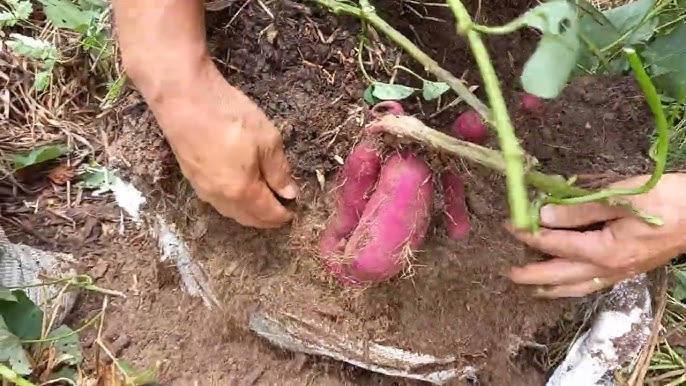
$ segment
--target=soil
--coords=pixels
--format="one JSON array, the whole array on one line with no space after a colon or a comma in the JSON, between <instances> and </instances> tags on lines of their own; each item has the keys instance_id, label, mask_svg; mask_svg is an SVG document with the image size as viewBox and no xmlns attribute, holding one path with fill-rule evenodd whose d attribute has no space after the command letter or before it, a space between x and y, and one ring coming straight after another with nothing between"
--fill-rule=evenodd
<instances>
[{"instance_id":1,"label":"soil","mask_svg":"<svg viewBox=\"0 0 686 386\"><path fill-rule=\"evenodd\" d=\"M487 170L459 162L467 180L468 201L474 226L468 241L459 243L446 240L441 227L439 194L428 241L414 263L412 273L364 290L345 288L325 274L313 249L328 213L328 203L318 178L331 182L339 164L357 140L359 128L369 118L361 98L364 87L355 56L359 23L286 1L269 3L273 21L255 1L239 11L239 5L208 15L210 47L230 83L238 86L262 107L283 133L288 156L302 188L294 224L279 230L252 230L221 217L196 198L174 164L172 155L145 105L136 104L110 129L107 162L119 168L149 197L148 211L164 214L189 244L191 252L210 277L224 307L211 310L181 290L177 272L160 260L157 243L147 230L128 222L125 237L119 234L116 207L104 206L101 199L84 198L84 203L101 209L76 220L76 230L90 218L99 219L86 234L50 233L51 225L60 225L52 215L32 220L52 246L72 251L82 262L81 270L96 277L100 285L126 292L127 299L112 299L104 333L117 354L142 367L161 360L160 381L165 385L281 384L286 385L403 384L402 380L387 378L332 361L283 352L266 344L247 329L249 313L259 309L318 317L333 329L357 338L438 356L455 355L462 364L477 366L481 385L541 385L546 374L517 353L537 339L566 320L575 320L578 300L545 301L532 299L530 289L512 285L501 274L507 267L545 258L513 241L501 226L508 217L503 178ZM500 39L488 39L490 51L502 53L496 62L522 145L542 163L542 170L566 175L585 174L619 177L649 172L648 141L652 121L640 91L630 78L578 78L559 99L548 103L542 117L528 117L517 109L519 90L516 75L536 43L536 35L525 31ZM423 41L423 49L452 72L475 84L479 78L465 45L446 24L420 18L400 2L380 1L378 7L389 21L409 37ZM530 5L517 0L486 5L480 11L481 21L496 25L514 17ZM408 104L408 110L434 127L447 127L464 106L437 114L435 104ZM71 321L85 320L101 309L103 297L88 293L82 297ZM398 52L385 42L382 58L398 58ZM95 331L85 333L86 348L94 348ZM382 77L383 63L369 64L373 75ZM427 153L434 164L447 159ZM430 15L449 20L445 10ZM404 55L401 63L415 67Z\"/></svg>"}]
</instances>

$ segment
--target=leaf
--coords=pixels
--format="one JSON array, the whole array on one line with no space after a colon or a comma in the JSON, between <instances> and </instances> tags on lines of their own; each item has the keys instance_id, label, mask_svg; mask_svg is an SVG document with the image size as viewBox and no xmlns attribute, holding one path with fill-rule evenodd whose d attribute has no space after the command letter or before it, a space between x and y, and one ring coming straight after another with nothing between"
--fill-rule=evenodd
<instances>
[{"instance_id":1,"label":"leaf","mask_svg":"<svg viewBox=\"0 0 686 386\"><path fill-rule=\"evenodd\" d=\"M69 0L38 0L43 6L43 10L47 18L58 28L64 28L73 30L81 33L85 32L93 16L91 12L84 11Z\"/></svg>"},{"instance_id":2,"label":"leaf","mask_svg":"<svg viewBox=\"0 0 686 386\"><path fill-rule=\"evenodd\" d=\"M42 310L32 302L22 290L14 290L13 293L17 301L0 301L0 314L10 332L22 340L34 340L39 338L42 332L43 316Z\"/></svg>"},{"instance_id":3,"label":"leaf","mask_svg":"<svg viewBox=\"0 0 686 386\"><path fill-rule=\"evenodd\" d=\"M129 362L121 359L117 361L120 367L125 373L126 377L131 378L134 385L144 385L148 384L157 383L156 376L155 377L156 369L150 369L143 371L136 370Z\"/></svg>"},{"instance_id":4,"label":"leaf","mask_svg":"<svg viewBox=\"0 0 686 386\"><path fill-rule=\"evenodd\" d=\"M13 159L15 171L26 167L31 166L55 159L68 153L69 149L63 145L50 145L35 149L25 155L14 155Z\"/></svg>"},{"instance_id":5,"label":"leaf","mask_svg":"<svg viewBox=\"0 0 686 386\"><path fill-rule=\"evenodd\" d=\"M0 317L0 362L9 362L11 369L21 375L27 375L32 372L31 363L23 347L22 347L20 339L9 330L4 320Z\"/></svg>"},{"instance_id":6,"label":"leaf","mask_svg":"<svg viewBox=\"0 0 686 386\"><path fill-rule=\"evenodd\" d=\"M371 105L376 105L374 104L378 103L378 99L374 97L373 92L374 87L371 83L365 90L363 96L364 101Z\"/></svg>"},{"instance_id":7,"label":"leaf","mask_svg":"<svg viewBox=\"0 0 686 386\"><path fill-rule=\"evenodd\" d=\"M10 39L4 43L16 54L35 60L57 60L59 56L59 52L55 46L45 41L15 33L9 35Z\"/></svg>"},{"instance_id":8,"label":"leaf","mask_svg":"<svg viewBox=\"0 0 686 386\"><path fill-rule=\"evenodd\" d=\"M33 87L35 90L41 92L47 90L51 83L52 76L52 72L46 71L39 71L35 76Z\"/></svg>"},{"instance_id":9,"label":"leaf","mask_svg":"<svg viewBox=\"0 0 686 386\"><path fill-rule=\"evenodd\" d=\"M443 82L436 82L425 80L423 82L422 95L425 100L430 101L436 99L449 90L450 90L450 86Z\"/></svg>"},{"instance_id":10,"label":"leaf","mask_svg":"<svg viewBox=\"0 0 686 386\"><path fill-rule=\"evenodd\" d=\"M646 59L645 63L649 66L655 85L669 96L678 99L686 97L686 47L683 43L686 39L686 24L682 23L680 26L667 35L659 36L652 41L645 49L643 53Z\"/></svg>"},{"instance_id":11,"label":"leaf","mask_svg":"<svg viewBox=\"0 0 686 386\"><path fill-rule=\"evenodd\" d=\"M23 1L17 1L13 6L13 12L17 19L21 21L27 20L33 12L33 6L30 0Z\"/></svg>"},{"instance_id":12,"label":"leaf","mask_svg":"<svg viewBox=\"0 0 686 386\"><path fill-rule=\"evenodd\" d=\"M680 302L686 299L686 273L679 269L674 269L674 273L675 281L673 290L673 297Z\"/></svg>"},{"instance_id":13,"label":"leaf","mask_svg":"<svg viewBox=\"0 0 686 386\"><path fill-rule=\"evenodd\" d=\"M416 90L416 89L407 86L396 84L390 84L378 82L375 82L371 85L373 86L372 93L373 96L381 100L401 100L406 98L412 95Z\"/></svg>"},{"instance_id":14,"label":"leaf","mask_svg":"<svg viewBox=\"0 0 686 386\"><path fill-rule=\"evenodd\" d=\"M59 370L51 372L48 376L48 380L47 381L51 384L55 384L59 381L64 382L72 386L78 386L78 373L76 368L64 366L59 369Z\"/></svg>"},{"instance_id":15,"label":"leaf","mask_svg":"<svg viewBox=\"0 0 686 386\"><path fill-rule=\"evenodd\" d=\"M551 0L543 3L530 10L523 15L523 22L529 26L538 29L544 34L549 34L558 35L564 32L563 25L569 23L576 18L576 12L574 6L566 0Z\"/></svg>"},{"instance_id":16,"label":"leaf","mask_svg":"<svg viewBox=\"0 0 686 386\"><path fill-rule=\"evenodd\" d=\"M564 88L577 62L580 44L575 30L569 29L562 35L544 34L535 52L526 62L521 78L522 85L525 91L541 98L550 99L557 97Z\"/></svg>"},{"instance_id":17,"label":"leaf","mask_svg":"<svg viewBox=\"0 0 686 386\"><path fill-rule=\"evenodd\" d=\"M115 180L117 178L115 173L106 168L106 167L95 164L94 166L89 166L86 170L81 176L81 182L82 186L88 189L99 189L104 188L112 184Z\"/></svg>"},{"instance_id":18,"label":"leaf","mask_svg":"<svg viewBox=\"0 0 686 386\"><path fill-rule=\"evenodd\" d=\"M0 301L17 302L18 300L14 294L13 295L13 291L5 287L0 287Z\"/></svg>"},{"instance_id":19,"label":"leaf","mask_svg":"<svg viewBox=\"0 0 686 386\"><path fill-rule=\"evenodd\" d=\"M80 365L83 361L83 354L79 339L79 335L75 333L72 329L65 325L61 325L48 334L48 338L53 338L64 337L51 342L54 348L58 365L63 363L72 366Z\"/></svg>"},{"instance_id":20,"label":"leaf","mask_svg":"<svg viewBox=\"0 0 686 386\"><path fill-rule=\"evenodd\" d=\"M622 43L626 45L632 45L650 38L651 37L658 22L657 18L653 18L645 22L643 21L655 5L655 0L639 0L629 3L602 12L607 18L622 35L635 29Z\"/></svg>"}]
</instances>

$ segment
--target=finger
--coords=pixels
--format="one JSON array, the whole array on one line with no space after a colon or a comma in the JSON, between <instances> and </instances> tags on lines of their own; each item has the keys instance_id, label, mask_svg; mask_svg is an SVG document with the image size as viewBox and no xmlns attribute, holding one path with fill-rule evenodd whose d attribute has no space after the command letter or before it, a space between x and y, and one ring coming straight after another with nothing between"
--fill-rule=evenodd
<instances>
[{"instance_id":1,"label":"finger","mask_svg":"<svg viewBox=\"0 0 686 386\"><path fill-rule=\"evenodd\" d=\"M599 265L605 267L617 258L616 254L620 247L610 227L606 227L601 230L582 232L566 230L549 229L545 228L534 234L528 231L518 231L509 226L508 227L511 233L519 240L531 247L547 254L576 261L582 261Z\"/></svg>"},{"instance_id":2,"label":"finger","mask_svg":"<svg viewBox=\"0 0 686 386\"><path fill-rule=\"evenodd\" d=\"M508 277L514 282L518 284L533 285L554 285L567 284L585 281L597 277L602 276L607 273L607 269L590 263L574 261L562 258L556 258L547 261L528 264L522 267L515 267L510 270Z\"/></svg>"},{"instance_id":3,"label":"finger","mask_svg":"<svg viewBox=\"0 0 686 386\"><path fill-rule=\"evenodd\" d=\"M594 224L624 217L630 214L626 207L615 205L605 205L593 202L575 205L547 205L542 208L540 212L541 220L541 225L551 228L572 228Z\"/></svg>"},{"instance_id":4,"label":"finger","mask_svg":"<svg viewBox=\"0 0 686 386\"><path fill-rule=\"evenodd\" d=\"M216 200L212 204L217 211L223 216L232 219L243 226L258 228L269 228L271 225L258 219L254 216L244 210L239 209L236 205L226 202L226 200Z\"/></svg>"},{"instance_id":5,"label":"finger","mask_svg":"<svg viewBox=\"0 0 686 386\"><path fill-rule=\"evenodd\" d=\"M293 214L284 207L278 200L264 181L258 180L251 194L247 197L250 201L243 201L242 203L249 214L265 224L265 227L275 228L281 226L292 219Z\"/></svg>"},{"instance_id":6,"label":"finger","mask_svg":"<svg viewBox=\"0 0 686 386\"><path fill-rule=\"evenodd\" d=\"M284 152L282 138L278 133L270 140L266 147L260 149L260 170L264 179L272 190L282 197L290 200L296 198L299 190L297 185L293 180L290 173L290 167Z\"/></svg>"},{"instance_id":7,"label":"finger","mask_svg":"<svg viewBox=\"0 0 686 386\"><path fill-rule=\"evenodd\" d=\"M621 277L616 276L614 277L600 277L573 284L560 285L548 287L542 287L537 290L535 296L545 298L563 298L582 297L610 286L621 280Z\"/></svg>"}]
</instances>

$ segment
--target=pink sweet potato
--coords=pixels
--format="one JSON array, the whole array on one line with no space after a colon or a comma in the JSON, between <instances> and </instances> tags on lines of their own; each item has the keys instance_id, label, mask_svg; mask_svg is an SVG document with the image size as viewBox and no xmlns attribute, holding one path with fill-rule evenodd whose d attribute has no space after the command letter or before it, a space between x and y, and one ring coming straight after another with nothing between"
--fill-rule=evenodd
<instances>
[{"instance_id":1,"label":"pink sweet potato","mask_svg":"<svg viewBox=\"0 0 686 386\"><path fill-rule=\"evenodd\" d=\"M365 283L385 281L397 274L405 267L413 251L417 250L423 242L429 225L431 206L433 195L432 173L425 161L411 153L393 153L382 168L377 186L368 203L358 225L345 246L344 257L347 279L357 283Z\"/></svg>"},{"instance_id":2,"label":"pink sweet potato","mask_svg":"<svg viewBox=\"0 0 686 386\"><path fill-rule=\"evenodd\" d=\"M451 134L454 136L463 140L477 144L483 144L488 136L488 129L481 117L476 111L472 110L463 113L456 119L451 128Z\"/></svg>"},{"instance_id":3,"label":"pink sweet potato","mask_svg":"<svg viewBox=\"0 0 686 386\"><path fill-rule=\"evenodd\" d=\"M331 256L342 252L347 238L356 227L375 186L380 172L382 160L381 153L372 142L363 141L354 148L344 162L343 167L336 179L335 201L335 211L326 228L319 243L320 254L325 260L327 267L334 275L339 276L341 267Z\"/></svg>"},{"instance_id":4,"label":"pink sweet potato","mask_svg":"<svg viewBox=\"0 0 686 386\"><path fill-rule=\"evenodd\" d=\"M532 94L527 93L523 93L520 98L520 103L522 110L528 113L533 115L537 115L541 113L544 107L544 102L538 97Z\"/></svg>"},{"instance_id":5,"label":"pink sweet potato","mask_svg":"<svg viewBox=\"0 0 686 386\"><path fill-rule=\"evenodd\" d=\"M372 107L371 111L374 116L378 118L386 114L400 115L404 115L404 109L400 103L396 101L385 101L377 104Z\"/></svg>"},{"instance_id":6,"label":"pink sweet potato","mask_svg":"<svg viewBox=\"0 0 686 386\"><path fill-rule=\"evenodd\" d=\"M442 183L444 194L444 205L443 222L449 238L458 241L463 240L468 236L470 229L470 218L465 199L464 183L461 177L453 169L446 169L441 176Z\"/></svg>"}]
</instances>

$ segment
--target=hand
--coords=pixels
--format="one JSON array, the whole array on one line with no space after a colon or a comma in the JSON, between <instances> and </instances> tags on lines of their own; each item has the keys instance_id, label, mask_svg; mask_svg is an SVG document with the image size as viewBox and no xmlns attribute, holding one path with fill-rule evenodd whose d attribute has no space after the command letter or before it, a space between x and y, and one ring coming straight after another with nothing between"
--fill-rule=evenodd
<instances>
[{"instance_id":1,"label":"hand","mask_svg":"<svg viewBox=\"0 0 686 386\"><path fill-rule=\"evenodd\" d=\"M508 275L515 283L537 286L535 295L548 298L569 297L579 297L610 286L622 280L667 264L671 259L686 251L686 202L683 198L683 193L686 188L686 173L665 174L656 187L646 194L624 197L643 213L660 217L664 224L660 226L651 225L630 213L627 208L619 206L607 206L597 203L590 203L571 206L545 206L541 212L541 232L537 235L523 231L515 231L508 227L516 238L534 248L553 256L551 260L529 264L511 269ZM612 188L631 188L640 186L648 180L650 176L640 176L614 184ZM572 229L604 222L602 230L578 231Z\"/></svg>"},{"instance_id":2,"label":"hand","mask_svg":"<svg viewBox=\"0 0 686 386\"><path fill-rule=\"evenodd\" d=\"M208 57L196 70L180 73L173 86L156 93L155 97L146 98L176 156L183 173L195 189L200 199L209 203L221 214L234 219L242 225L263 228L279 227L292 218L292 213L280 204L272 190L283 198L294 199L299 191L291 177L289 165L284 153L281 135L261 110L244 94L228 84Z\"/></svg>"}]
</instances>

